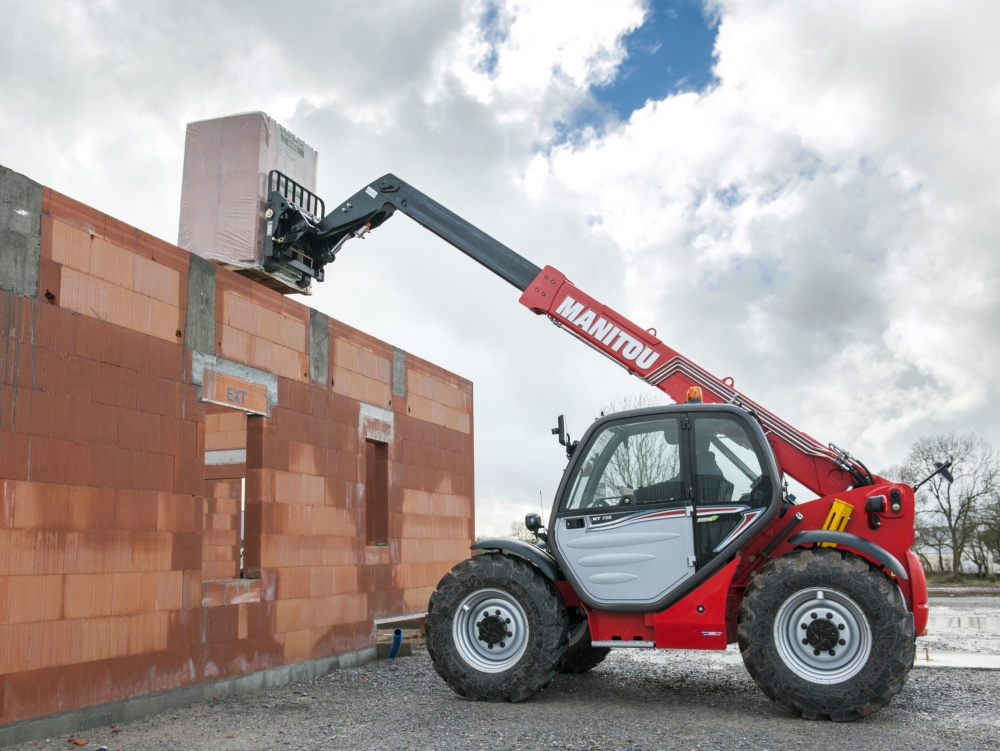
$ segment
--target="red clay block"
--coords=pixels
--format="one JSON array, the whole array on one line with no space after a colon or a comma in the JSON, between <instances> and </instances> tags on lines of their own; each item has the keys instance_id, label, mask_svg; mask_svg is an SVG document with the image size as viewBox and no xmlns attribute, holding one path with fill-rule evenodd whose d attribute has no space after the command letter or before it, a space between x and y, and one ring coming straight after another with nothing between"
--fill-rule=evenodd
<instances>
[{"instance_id":1,"label":"red clay block","mask_svg":"<svg viewBox=\"0 0 1000 751\"><path fill-rule=\"evenodd\" d=\"M59 306L61 295L61 275L62 265L44 257L40 261L39 278L38 282L39 288L39 300L43 300L53 306Z\"/></svg>"},{"instance_id":2,"label":"red clay block","mask_svg":"<svg viewBox=\"0 0 1000 751\"><path fill-rule=\"evenodd\" d=\"M93 371L93 399L97 402L129 409L136 409L136 402L138 387L138 374L128 369L109 365L102 363L95 363Z\"/></svg>"},{"instance_id":3,"label":"red clay block","mask_svg":"<svg viewBox=\"0 0 1000 751\"><path fill-rule=\"evenodd\" d=\"M138 379L137 408L141 411L167 416L174 416L178 394L179 386L176 382L163 378L146 374L140 374Z\"/></svg>"},{"instance_id":4,"label":"red clay block","mask_svg":"<svg viewBox=\"0 0 1000 751\"><path fill-rule=\"evenodd\" d=\"M53 304L51 305L40 305L34 306L38 313L38 324L35 328L35 344L50 349L59 349L59 320L61 311ZM0 324L6 331L10 331L11 322L6 315L0 314ZM13 374L3 373L0 378L5 383L9 382L5 377ZM11 340L4 345L14 344Z\"/></svg>"},{"instance_id":5,"label":"red clay block","mask_svg":"<svg viewBox=\"0 0 1000 751\"><path fill-rule=\"evenodd\" d=\"M107 219L106 215L90 207L56 191L49 189L48 213L53 219L77 228L94 235L105 237Z\"/></svg>"},{"instance_id":6,"label":"red clay block","mask_svg":"<svg viewBox=\"0 0 1000 751\"><path fill-rule=\"evenodd\" d=\"M172 536L171 559L171 569L192 570L201 568L201 533L177 533Z\"/></svg>"},{"instance_id":7,"label":"red clay block","mask_svg":"<svg viewBox=\"0 0 1000 751\"><path fill-rule=\"evenodd\" d=\"M244 539L244 571L259 570L262 566L262 536L246 533Z\"/></svg>"},{"instance_id":8,"label":"red clay block","mask_svg":"<svg viewBox=\"0 0 1000 751\"><path fill-rule=\"evenodd\" d=\"M32 449L29 470L30 478L41 482L72 484L83 484L87 482L89 459L89 447L84 444L34 437L32 441Z\"/></svg>"},{"instance_id":9,"label":"red clay block","mask_svg":"<svg viewBox=\"0 0 1000 751\"><path fill-rule=\"evenodd\" d=\"M155 454L143 452L137 452L135 456L135 485L138 489L165 492L173 492L174 458L160 454Z\"/></svg>"},{"instance_id":10,"label":"red clay block","mask_svg":"<svg viewBox=\"0 0 1000 751\"><path fill-rule=\"evenodd\" d=\"M38 576L12 577L8 585L8 620L10 624L58 620L62 616L63 594L63 576L58 575Z\"/></svg>"},{"instance_id":11,"label":"red clay block","mask_svg":"<svg viewBox=\"0 0 1000 751\"><path fill-rule=\"evenodd\" d=\"M204 482L205 465L202 460L196 458L182 457L173 457L173 489L175 493L195 495L200 492Z\"/></svg>"},{"instance_id":12,"label":"red clay block","mask_svg":"<svg viewBox=\"0 0 1000 751\"><path fill-rule=\"evenodd\" d=\"M71 435L73 440L85 443L97 444L101 442L101 405L89 400L79 399L71 399L69 419L71 427Z\"/></svg>"},{"instance_id":13,"label":"red clay block","mask_svg":"<svg viewBox=\"0 0 1000 751\"><path fill-rule=\"evenodd\" d=\"M224 582L220 581L204 580L202 584L202 597L201 606L205 608L212 608L224 606L225 601L225 587Z\"/></svg>"},{"instance_id":14,"label":"red clay block","mask_svg":"<svg viewBox=\"0 0 1000 751\"><path fill-rule=\"evenodd\" d=\"M182 503L181 498L172 494L160 493L156 495L157 511L157 515L155 527L157 531L168 532L181 531L180 514Z\"/></svg>"},{"instance_id":15,"label":"red clay block","mask_svg":"<svg viewBox=\"0 0 1000 751\"><path fill-rule=\"evenodd\" d=\"M238 638L239 614L237 608L229 607L213 607L207 609L206 643L234 641Z\"/></svg>"},{"instance_id":16,"label":"red clay block","mask_svg":"<svg viewBox=\"0 0 1000 751\"><path fill-rule=\"evenodd\" d=\"M109 670L110 700L115 701L135 697L137 662L134 657L127 656L109 660Z\"/></svg>"},{"instance_id":17,"label":"red clay block","mask_svg":"<svg viewBox=\"0 0 1000 751\"><path fill-rule=\"evenodd\" d=\"M182 609L172 610L169 614L167 629L168 639L167 648L173 650L180 650L201 643L201 608L188 610Z\"/></svg>"},{"instance_id":18,"label":"red clay block","mask_svg":"<svg viewBox=\"0 0 1000 751\"><path fill-rule=\"evenodd\" d=\"M65 711L84 706L91 706L108 702L110 698L110 674L108 661L100 661L57 668L57 676L53 676L54 684L59 686L58 695L58 711Z\"/></svg>"},{"instance_id":19,"label":"red clay block","mask_svg":"<svg viewBox=\"0 0 1000 751\"><path fill-rule=\"evenodd\" d=\"M118 437L117 446L124 449L135 450L142 450L143 444L143 434L144 418L143 414L132 409L116 409L118 417L118 427L117 431Z\"/></svg>"},{"instance_id":20,"label":"red clay block","mask_svg":"<svg viewBox=\"0 0 1000 751\"><path fill-rule=\"evenodd\" d=\"M25 435L0 435L0 475L7 478L23 480L28 478L29 437Z\"/></svg>"},{"instance_id":21,"label":"red clay block","mask_svg":"<svg viewBox=\"0 0 1000 751\"><path fill-rule=\"evenodd\" d=\"M90 574L82 574L78 575L67 575L65 579L62 618L69 619L90 618L94 616L94 591L96 575Z\"/></svg>"},{"instance_id":22,"label":"red clay block","mask_svg":"<svg viewBox=\"0 0 1000 751\"><path fill-rule=\"evenodd\" d=\"M105 338L108 325L102 321L88 316L79 316L77 321L76 354L92 360L103 361L105 353Z\"/></svg>"},{"instance_id":23,"label":"red clay block","mask_svg":"<svg viewBox=\"0 0 1000 751\"><path fill-rule=\"evenodd\" d=\"M180 455L186 457L198 457L198 423L190 419L186 419L182 421L181 430L181 450Z\"/></svg>"},{"instance_id":24,"label":"red clay block","mask_svg":"<svg viewBox=\"0 0 1000 751\"><path fill-rule=\"evenodd\" d=\"M112 615L133 614L141 611L139 594L140 580L140 574L136 572L113 573L112 584Z\"/></svg>"},{"instance_id":25,"label":"red clay block","mask_svg":"<svg viewBox=\"0 0 1000 751\"><path fill-rule=\"evenodd\" d=\"M100 405L100 422L99 420L100 431L98 442L105 445L112 446L118 446L119 416L118 408L110 405Z\"/></svg>"},{"instance_id":26,"label":"red clay block","mask_svg":"<svg viewBox=\"0 0 1000 751\"><path fill-rule=\"evenodd\" d=\"M147 412L143 414L143 433L142 450L151 453L160 453L160 419L158 415Z\"/></svg>"},{"instance_id":27,"label":"red clay block","mask_svg":"<svg viewBox=\"0 0 1000 751\"><path fill-rule=\"evenodd\" d=\"M138 531L141 527L141 493L134 490L119 489L116 493L115 529Z\"/></svg>"},{"instance_id":28,"label":"red clay block","mask_svg":"<svg viewBox=\"0 0 1000 751\"><path fill-rule=\"evenodd\" d=\"M159 503L160 494L150 491L142 491L140 495L140 529L144 531L151 531L158 530L159 514Z\"/></svg>"},{"instance_id":29,"label":"red clay block","mask_svg":"<svg viewBox=\"0 0 1000 751\"><path fill-rule=\"evenodd\" d=\"M183 368L184 348L178 344L151 337L148 341L147 370L148 374L167 378L174 381L180 381L182 376Z\"/></svg>"},{"instance_id":30,"label":"red clay block","mask_svg":"<svg viewBox=\"0 0 1000 751\"><path fill-rule=\"evenodd\" d=\"M144 372L146 368L147 355L150 338L143 333L127 329L121 329L122 342L121 365L126 369L138 372Z\"/></svg>"}]
</instances>

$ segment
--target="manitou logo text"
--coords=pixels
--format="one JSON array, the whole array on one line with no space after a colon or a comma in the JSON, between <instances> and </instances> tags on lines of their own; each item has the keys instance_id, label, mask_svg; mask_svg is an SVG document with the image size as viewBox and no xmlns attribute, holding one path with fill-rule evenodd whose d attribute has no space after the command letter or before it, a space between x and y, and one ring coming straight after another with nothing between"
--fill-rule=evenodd
<instances>
[{"instance_id":1,"label":"manitou logo text","mask_svg":"<svg viewBox=\"0 0 1000 751\"><path fill-rule=\"evenodd\" d=\"M608 347L626 361L635 361L636 367L642 370L650 368L660 355L635 337L605 319L589 308L584 311L584 305L567 296L558 307L555 312L573 326L578 328L590 337Z\"/></svg>"}]
</instances>

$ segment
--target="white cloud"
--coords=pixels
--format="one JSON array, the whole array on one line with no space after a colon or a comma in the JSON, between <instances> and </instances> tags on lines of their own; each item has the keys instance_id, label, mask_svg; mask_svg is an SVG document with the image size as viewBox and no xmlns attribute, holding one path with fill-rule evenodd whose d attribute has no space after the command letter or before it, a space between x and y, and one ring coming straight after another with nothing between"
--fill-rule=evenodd
<instances>
[{"instance_id":1,"label":"white cloud","mask_svg":"<svg viewBox=\"0 0 1000 751\"><path fill-rule=\"evenodd\" d=\"M273 3L205 4L187 0L151 4L52 1L0 5L1 163L169 240L175 240L185 122L240 111L267 110L320 151L320 194L334 203L385 171L394 171L536 263L558 266L586 291L658 331L666 341L819 439L847 446L877 467L895 461L919 433L973 427L996 439L998 206L1000 199L1000 57L992 37L1000 11L993 4L740 2L723 0L712 5L720 20L714 88L655 101L606 133L588 131L559 146L558 134L579 108L593 105L589 86L612 78L623 58L622 36L643 20L644 2L410 2L297 4L294 24L276 22ZM506 532L511 520L536 509L539 489L550 502L562 467L562 451L547 430L564 411L576 436L609 398L640 387L618 368L518 307L516 292L402 217L342 253L312 303L346 322L475 380L479 531Z\"/></svg>"},{"instance_id":2,"label":"white cloud","mask_svg":"<svg viewBox=\"0 0 1000 751\"><path fill-rule=\"evenodd\" d=\"M966 6L965 12L933 3L747 3L719 2L718 84L702 95L686 94L649 104L613 133L536 157L526 175L533 196L570 189L623 253L632 312L674 323L667 340L716 370L740 375L748 393L822 439L846 443L885 462L919 431L989 425L984 415L995 416L997 283L995 252L1000 233L989 219L999 191L996 96L1000 56L988 51L997 10L989 5Z\"/></svg>"}]
</instances>

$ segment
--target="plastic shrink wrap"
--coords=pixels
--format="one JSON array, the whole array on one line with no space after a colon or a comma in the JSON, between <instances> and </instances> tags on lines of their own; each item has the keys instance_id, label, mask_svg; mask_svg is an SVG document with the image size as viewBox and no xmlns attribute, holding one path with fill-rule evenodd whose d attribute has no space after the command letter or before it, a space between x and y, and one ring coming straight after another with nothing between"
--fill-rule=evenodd
<instances>
[{"instance_id":1,"label":"plastic shrink wrap","mask_svg":"<svg viewBox=\"0 0 1000 751\"><path fill-rule=\"evenodd\" d=\"M178 246L277 288L285 287L284 292L304 292L278 274L267 275L262 268L268 176L271 170L278 170L310 191L316 192L318 153L263 112L255 112L196 122L188 124L186 133Z\"/></svg>"}]
</instances>

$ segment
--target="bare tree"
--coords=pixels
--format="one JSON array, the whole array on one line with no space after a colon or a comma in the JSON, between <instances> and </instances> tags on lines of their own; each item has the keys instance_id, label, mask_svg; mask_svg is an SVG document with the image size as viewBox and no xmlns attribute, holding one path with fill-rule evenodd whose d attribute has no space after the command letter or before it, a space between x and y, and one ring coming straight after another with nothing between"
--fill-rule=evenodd
<instances>
[{"instance_id":1,"label":"bare tree","mask_svg":"<svg viewBox=\"0 0 1000 751\"><path fill-rule=\"evenodd\" d=\"M1000 487L1000 458L989 442L973 434L958 435L952 434L920 438L913 446L905 462L888 470L886 476L896 476L899 480L912 484L918 482L935 470L935 462L951 460L954 483L949 483L938 474L920 489L917 496L918 518L918 529L927 530L940 529L939 561L942 547L950 547L952 554L952 574L957 578L961 576L963 555L969 550L983 515L996 501ZM922 537L923 542L934 548L932 541Z\"/></svg>"},{"instance_id":2,"label":"bare tree","mask_svg":"<svg viewBox=\"0 0 1000 751\"><path fill-rule=\"evenodd\" d=\"M604 475L605 482L616 490L626 487L632 488L647 487L679 475L679 462L677 450L666 444L662 427L657 430L633 433L624 440L609 460ZM653 393L642 392L634 395L620 396L602 405L601 415L661 405L666 401Z\"/></svg>"},{"instance_id":3,"label":"bare tree","mask_svg":"<svg viewBox=\"0 0 1000 751\"><path fill-rule=\"evenodd\" d=\"M631 394L618 396L601 405L599 415L603 416L614 413L663 405L671 403L664 393L651 390L647 390Z\"/></svg>"},{"instance_id":4,"label":"bare tree","mask_svg":"<svg viewBox=\"0 0 1000 751\"><path fill-rule=\"evenodd\" d=\"M987 562L991 559L995 562L1000 563L1000 497L995 497L987 501L986 508L981 512L976 533L977 543L986 552Z\"/></svg>"},{"instance_id":5,"label":"bare tree","mask_svg":"<svg viewBox=\"0 0 1000 751\"><path fill-rule=\"evenodd\" d=\"M922 515L918 517L916 527L919 534L919 555L927 571L935 572L935 565L923 550L929 549L936 554L937 568L937 573L944 573L944 562L943 557L944 551L950 547L949 542L950 538L947 529L943 527L922 524Z\"/></svg>"},{"instance_id":6,"label":"bare tree","mask_svg":"<svg viewBox=\"0 0 1000 751\"><path fill-rule=\"evenodd\" d=\"M523 521L515 521L511 523L510 533L506 536L525 542L534 543L536 540L536 536L527 529Z\"/></svg>"}]
</instances>

